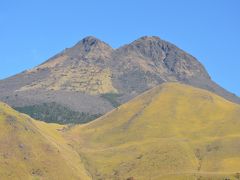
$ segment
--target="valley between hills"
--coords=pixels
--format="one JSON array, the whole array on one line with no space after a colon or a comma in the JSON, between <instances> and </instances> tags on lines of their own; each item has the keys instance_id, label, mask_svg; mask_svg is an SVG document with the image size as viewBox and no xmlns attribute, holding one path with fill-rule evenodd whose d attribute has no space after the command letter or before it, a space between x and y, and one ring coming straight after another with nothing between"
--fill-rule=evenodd
<instances>
[{"instance_id":1,"label":"valley between hills","mask_svg":"<svg viewBox=\"0 0 240 180\"><path fill-rule=\"evenodd\" d=\"M92 122L79 125L61 125L37 121L24 114L17 112L4 103L0 103L0 179L126 179L216 179L239 179L240 165L240 136L239 132L240 126L240 106L208 91L179 83L165 83L149 90Z\"/></svg>"}]
</instances>

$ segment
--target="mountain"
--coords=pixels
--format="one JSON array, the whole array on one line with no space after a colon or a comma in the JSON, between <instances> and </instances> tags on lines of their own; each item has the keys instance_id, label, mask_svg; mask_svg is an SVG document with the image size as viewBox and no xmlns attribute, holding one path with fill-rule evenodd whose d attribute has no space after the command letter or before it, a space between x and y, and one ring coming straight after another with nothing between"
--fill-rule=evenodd
<instances>
[{"instance_id":1,"label":"mountain","mask_svg":"<svg viewBox=\"0 0 240 180\"><path fill-rule=\"evenodd\" d=\"M0 173L0 179L16 179L20 180L31 179L79 179L86 180L91 179L85 169L81 161L81 157L73 150L61 136L60 134L64 129L64 127L56 124L47 124L43 122L36 121L25 115L17 112L12 109L7 105L3 103L0 103Z\"/></svg>"},{"instance_id":2,"label":"mountain","mask_svg":"<svg viewBox=\"0 0 240 180\"><path fill-rule=\"evenodd\" d=\"M176 83L165 83L146 92L98 119L85 125L77 125L67 131L65 136L73 147L81 154L86 168L94 179L150 179L154 180L163 179L225 179L240 179L240 131L240 106L224 99L208 91L182 84Z\"/></svg>"},{"instance_id":3,"label":"mountain","mask_svg":"<svg viewBox=\"0 0 240 180\"><path fill-rule=\"evenodd\" d=\"M236 180L240 178L240 118L240 106L229 101L208 91L177 83L165 83L147 91L94 121L79 125L62 125L47 123L35 120L26 115L17 112L4 103L0 103L0 179L70 179L97 180L102 179L131 180L136 179L141 180L150 179L154 180L163 179L185 180L206 179L218 180L227 179Z\"/></svg>"},{"instance_id":4,"label":"mountain","mask_svg":"<svg viewBox=\"0 0 240 180\"><path fill-rule=\"evenodd\" d=\"M34 118L44 120L48 122L55 122L64 124L69 123L81 123L90 121L113 109L135 97L145 91L165 82L180 82L205 89L209 90L233 102L240 103L240 98L228 92L212 81L202 64L193 57L174 45L159 38L154 36L148 36L142 37L129 44L123 46L117 49L114 49L104 42L94 37L89 36L79 42L71 48L66 49L35 68L28 70L9 78L0 81L0 100L12 106L17 110L28 114Z\"/></svg>"}]
</instances>

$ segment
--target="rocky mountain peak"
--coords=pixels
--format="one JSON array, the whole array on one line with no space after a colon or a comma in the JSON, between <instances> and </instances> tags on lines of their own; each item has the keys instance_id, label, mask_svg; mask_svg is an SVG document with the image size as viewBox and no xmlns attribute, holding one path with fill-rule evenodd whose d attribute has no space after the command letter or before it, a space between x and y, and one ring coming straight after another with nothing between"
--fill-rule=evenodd
<instances>
[{"instance_id":1,"label":"rocky mountain peak","mask_svg":"<svg viewBox=\"0 0 240 180\"><path fill-rule=\"evenodd\" d=\"M93 36L87 36L77 43L74 47L78 47L77 48L86 52L89 52L95 49L102 50L112 50L111 46L110 46L106 43Z\"/></svg>"},{"instance_id":2,"label":"rocky mountain peak","mask_svg":"<svg viewBox=\"0 0 240 180\"><path fill-rule=\"evenodd\" d=\"M149 51L166 51L170 48L168 47L172 47L175 45L172 45L172 44L161 39L160 37L156 36L143 36L136 40L131 43L130 45L135 46L133 47L137 48L141 50L145 49Z\"/></svg>"},{"instance_id":3,"label":"rocky mountain peak","mask_svg":"<svg viewBox=\"0 0 240 180\"><path fill-rule=\"evenodd\" d=\"M160 37L156 36L143 36L138 39L135 41L161 41Z\"/></svg>"},{"instance_id":4,"label":"rocky mountain peak","mask_svg":"<svg viewBox=\"0 0 240 180\"><path fill-rule=\"evenodd\" d=\"M171 50L176 51L178 48L173 45L172 44L165 41L156 36L143 36L129 44L122 47L117 50L121 53L119 54L128 54L128 56L133 57L137 56L138 57L145 60L148 64L152 62L153 64L151 65L156 66L164 66L160 64L166 63L164 61L167 57L169 54L169 53Z\"/></svg>"},{"instance_id":5,"label":"rocky mountain peak","mask_svg":"<svg viewBox=\"0 0 240 180\"><path fill-rule=\"evenodd\" d=\"M120 49L124 51L130 51L130 52L134 51L135 53L150 57L153 56L157 56L162 55L168 51L170 47L173 47L173 45L163 40L156 36L143 36L129 44L124 46L121 48Z\"/></svg>"}]
</instances>

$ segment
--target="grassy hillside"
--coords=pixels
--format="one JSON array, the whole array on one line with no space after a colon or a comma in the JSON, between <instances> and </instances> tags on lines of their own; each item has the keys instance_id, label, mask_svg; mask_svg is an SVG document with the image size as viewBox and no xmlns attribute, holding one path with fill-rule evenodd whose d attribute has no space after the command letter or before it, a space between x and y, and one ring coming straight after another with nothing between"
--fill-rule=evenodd
<instances>
[{"instance_id":1,"label":"grassy hillside","mask_svg":"<svg viewBox=\"0 0 240 180\"><path fill-rule=\"evenodd\" d=\"M107 179L126 180L139 180L180 179L184 180L209 179L223 180L228 179L240 179L240 106L207 91L176 83L167 83L148 91L129 102L117 108L104 116L84 125L68 126L53 124L33 120L27 116L17 112L0 102L0 179L81 179L85 180L90 179L103 180Z\"/></svg>"},{"instance_id":2,"label":"grassy hillside","mask_svg":"<svg viewBox=\"0 0 240 180\"><path fill-rule=\"evenodd\" d=\"M128 103L121 106L97 120L85 125L78 125L73 128L66 134L66 138L70 140L75 149L82 155L85 166L95 179L204 179L239 179L240 165L240 106L232 103L210 92L185 85L174 83L167 83L144 93Z\"/></svg>"},{"instance_id":3,"label":"grassy hillside","mask_svg":"<svg viewBox=\"0 0 240 180\"><path fill-rule=\"evenodd\" d=\"M55 124L48 124L36 121L26 116L15 111L6 105L7 104L0 103L0 173L0 179L24 179L22 180L31 179L84 179L90 179L82 164L80 156L72 149L62 137L61 135L66 127Z\"/></svg>"}]
</instances>

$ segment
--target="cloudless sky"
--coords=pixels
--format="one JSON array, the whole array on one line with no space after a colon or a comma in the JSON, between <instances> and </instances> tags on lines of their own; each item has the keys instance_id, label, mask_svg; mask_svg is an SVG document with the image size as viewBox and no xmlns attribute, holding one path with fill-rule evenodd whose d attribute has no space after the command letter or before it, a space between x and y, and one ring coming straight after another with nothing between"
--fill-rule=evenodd
<instances>
[{"instance_id":1,"label":"cloudless sky","mask_svg":"<svg viewBox=\"0 0 240 180\"><path fill-rule=\"evenodd\" d=\"M86 36L92 35L106 42L115 48L132 41L144 35L155 35L160 37L175 44L182 49L190 53L203 63L213 79L223 87L239 95L240 94L240 1L238 0L132 0L0 0L0 79L2 79L38 65L50 57L67 47L70 47Z\"/></svg>"}]
</instances>

